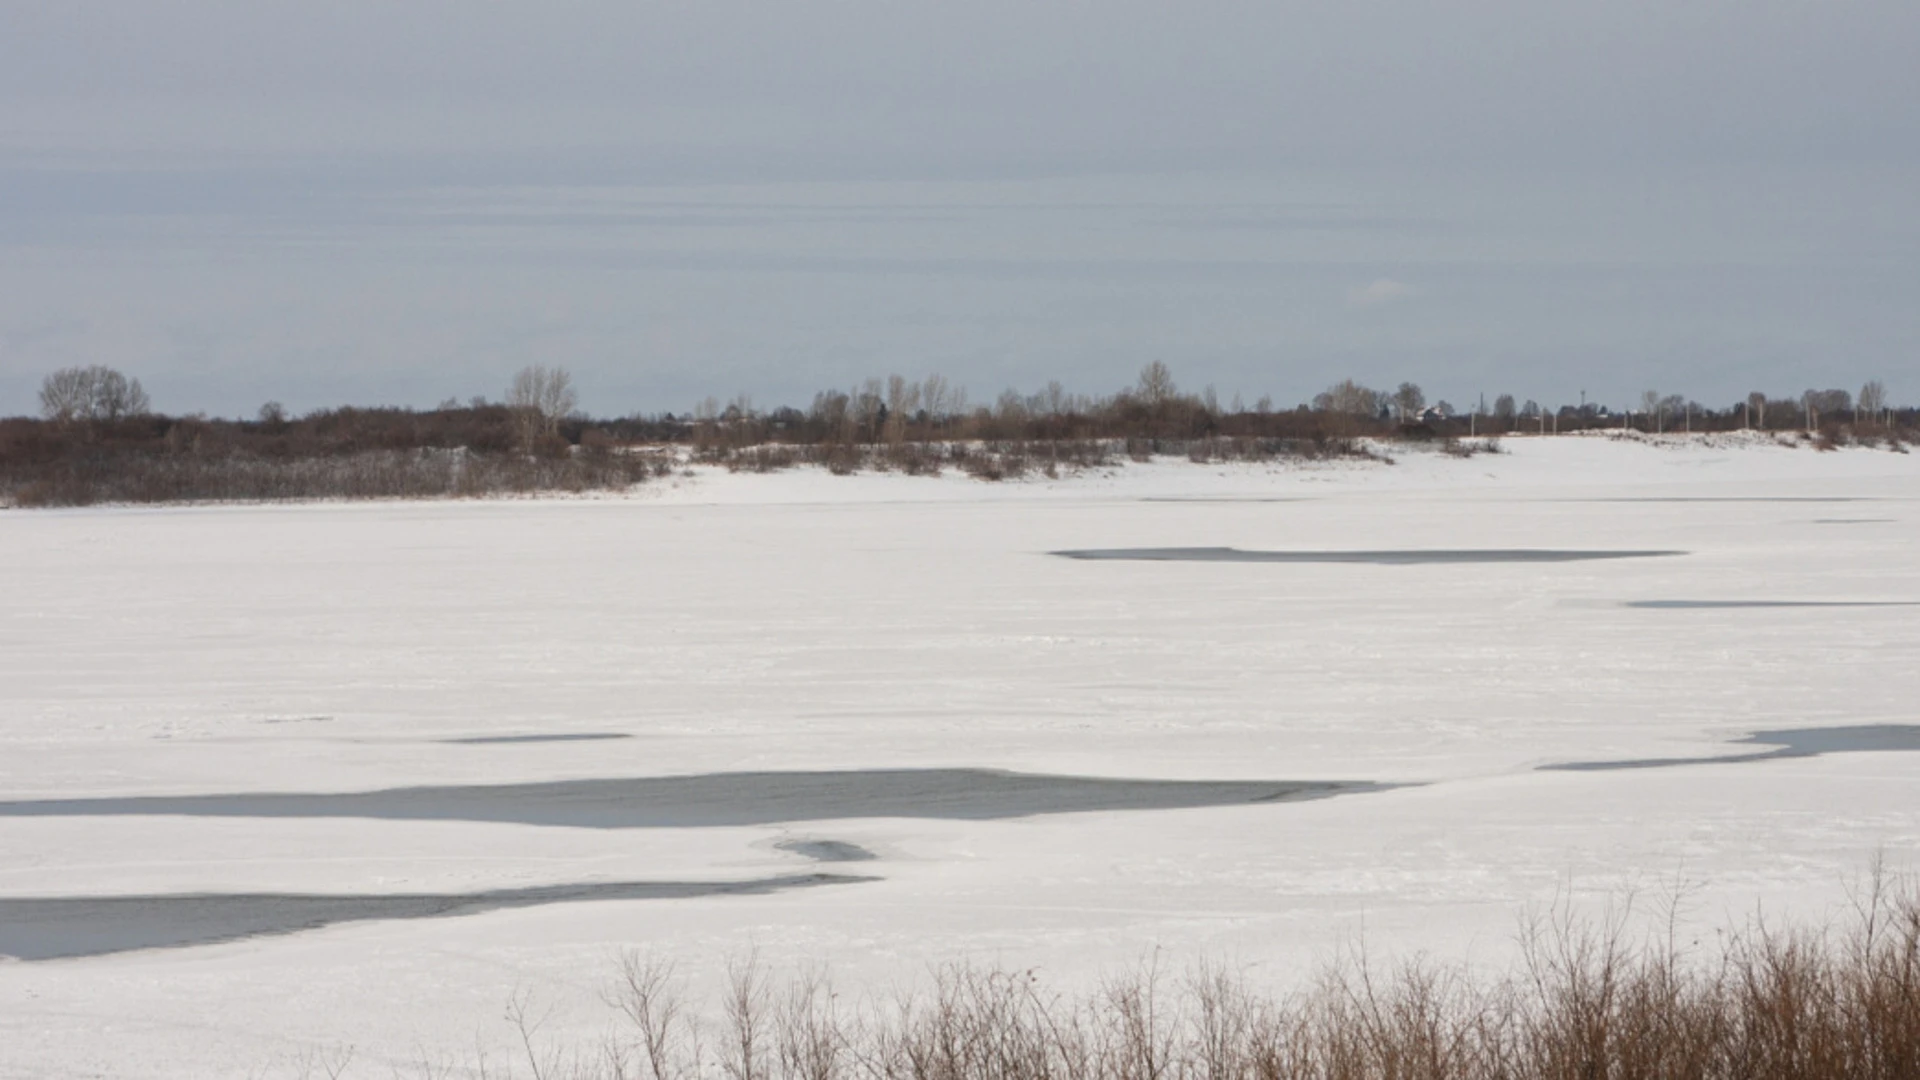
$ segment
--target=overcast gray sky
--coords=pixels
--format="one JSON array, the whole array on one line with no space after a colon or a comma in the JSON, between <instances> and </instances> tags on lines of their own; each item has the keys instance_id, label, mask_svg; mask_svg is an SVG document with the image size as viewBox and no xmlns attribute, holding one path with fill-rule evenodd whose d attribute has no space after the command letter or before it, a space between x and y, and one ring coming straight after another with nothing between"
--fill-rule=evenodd
<instances>
[{"instance_id":1,"label":"overcast gray sky","mask_svg":"<svg viewBox=\"0 0 1920 1080\"><path fill-rule=\"evenodd\" d=\"M1297 402L1337 378L1421 382L1433 397L1631 398L1648 387L1707 400L1884 379L1901 401L1920 397L1920 4L1907 0L1625 0L1572 6L1503 0L1221 3L885 2L314 0L0 0L0 414L32 411L41 375L65 364L109 363L143 379L161 409L241 415L272 397L295 407L497 396L522 363L570 366L593 413L681 409L707 393L783 403L870 374L943 372L981 397L1058 378L1079 391L1109 391L1158 358L1185 384Z\"/></svg>"}]
</instances>

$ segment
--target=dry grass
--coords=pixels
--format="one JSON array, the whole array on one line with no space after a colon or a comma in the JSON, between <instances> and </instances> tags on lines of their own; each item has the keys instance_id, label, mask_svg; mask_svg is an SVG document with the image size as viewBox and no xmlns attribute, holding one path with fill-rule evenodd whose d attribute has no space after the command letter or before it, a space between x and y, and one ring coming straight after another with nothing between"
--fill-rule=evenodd
<instances>
[{"instance_id":1,"label":"dry grass","mask_svg":"<svg viewBox=\"0 0 1920 1080\"><path fill-rule=\"evenodd\" d=\"M752 957L730 965L718 1009L693 999L671 966L630 953L609 999L621 1017L616 1034L589 1052L563 1055L544 1049L522 1023L524 1057L478 1075L607 1080L1830 1080L1910 1080L1920 1076L1920 899L1910 887L1892 888L1877 872L1843 928L1781 929L1757 921L1709 955L1691 955L1671 933L1630 941L1622 920L1598 925L1565 919L1535 923L1523 936L1520 962L1505 976L1477 979L1466 970L1419 963L1383 967L1362 957L1336 966L1301 991L1276 997L1223 968L1201 965L1177 976L1152 963L1079 996L1053 992L1034 973L962 966L943 969L920 993L850 1004L816 971L776 983Z\"/></svg>"}]
</instances>

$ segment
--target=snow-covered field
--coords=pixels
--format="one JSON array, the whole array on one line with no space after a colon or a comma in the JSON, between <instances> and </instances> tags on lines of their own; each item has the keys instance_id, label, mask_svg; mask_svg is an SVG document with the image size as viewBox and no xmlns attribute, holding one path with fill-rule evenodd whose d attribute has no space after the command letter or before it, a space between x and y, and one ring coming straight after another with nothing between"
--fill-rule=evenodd
<instances>
[{"instance_id":1,"label":"snow-covered field","mask_svg":"<svg viewBox=\"0 0 1920 1080\"><path fill-rule=\"evenodd\" d=\"M955 957L1035 968L1069 983L1147 956L1225 959L1280 987L1362 937L1370 953L1506 962L1519 915L1563 900L1592 909L1636 888L1645 902L1678 888L1687 925L1705 932L1753 912L1819 919L1838 911L1875 852L1908 869L1920 847L1920 753L1880 750L1625 770L1541 771L1557 763L1766 753L1736 740L1758 730L1920 724L1920 605L1920 495L1920 457L1857 448L1826 454L1760 442L1509 439L1498 456L1400 452L1398 463L1218 467L1167 461L1053 482L701 473L614 499L5 512L0 528L0 944L11 899L190 893L437 894L600 882L745 881L827 870L876 880L750 895L548 903L448 917L358 922L223 943L0 964L0 1076L252 1076L353 1046L355 1075L472 1057L510 1039L501 1010L517 992L551 1015L542 1038L589 1040L608 1023L599 995L628 945L704 966L755 948L773 968L824 960L846 987L895 985ZM567 779L936 766L1122 778L1374 781L1401 787L1310 801L967 820L894 816L693 827L574 828L497 821L46 812L45 800L522 783ZM1682 554L1591 561L1398 564L1069 560L1053 550L1196 547L1265 551L1656 550ZM874 861L823 864L776 845L801 839L859 844ZM523 735L619 735L567 741L451 741Z\"/></svg>"}]
</instances>

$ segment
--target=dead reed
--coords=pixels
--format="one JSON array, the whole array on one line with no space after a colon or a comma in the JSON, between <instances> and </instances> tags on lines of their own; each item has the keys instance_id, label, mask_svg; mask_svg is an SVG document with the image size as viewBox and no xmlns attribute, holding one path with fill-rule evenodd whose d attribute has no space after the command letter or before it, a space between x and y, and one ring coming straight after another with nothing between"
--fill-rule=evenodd
<instances>
[{"instance_id":1,"label":"dead reed","mask_svg":"<svg viewBox=\"0 0 1920 1080\"><path fill-rule=\"evenodd\" d=\"M1523 934L1517 967L1497 978L1422 962L1383 967L1363 958L1334 966L1301 990L1278 996L1225 969L1202 964L1176 976L1154 962L1078 996L1055 992L1032 972L959 966L943 969L920 991L884 1000L843 998L818 971L776 983L751 959L730 964L719 1009L689 998L687 983L667 964L630 953L609 999L622 1017L618 1032L588 1054L542 1051L528 1038L525 1059L482 1074L605 1080L1764 1080L1910 1080L1920 1076L1920 895L1875 875L1850 921L1839 927L1779 928L1760 920L1696 955L1667 934L1631 939L1619 921L1597 925L1564 918L1535 924Z\"/></svg>"}]
</instances>

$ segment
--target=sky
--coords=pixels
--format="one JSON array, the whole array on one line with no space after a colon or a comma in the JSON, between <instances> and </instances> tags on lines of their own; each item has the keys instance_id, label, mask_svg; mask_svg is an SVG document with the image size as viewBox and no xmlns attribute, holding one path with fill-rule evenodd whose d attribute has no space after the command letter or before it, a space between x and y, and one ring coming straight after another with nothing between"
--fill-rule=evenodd
<instances>
[{"instance_id":1,"label":"sky","mask_svg":"<svg viewBox=\"0 0 1920 1080\"><path fill-rule=\"evenodd\" d=\"M1883 379L1896 401L1920 400L1920 8L1908 0L1629 0L1570 6L1508 0L1186 3L641 0L91 0L0 0L0 415L31 413L47 371L101 362L140 378L160 410L248 416L269 399L293 409L497 397L526 363L569 367L590 413L681 411L707 396L796 404L871 375L940 373L981 399L1058 380L1077 392L1111 393L1157 359L1186 387L1292 404L1342 378L1422 384L1431 398L1635 401L1646 388L1715 402Z\"/></svg>"}]
</instances>

